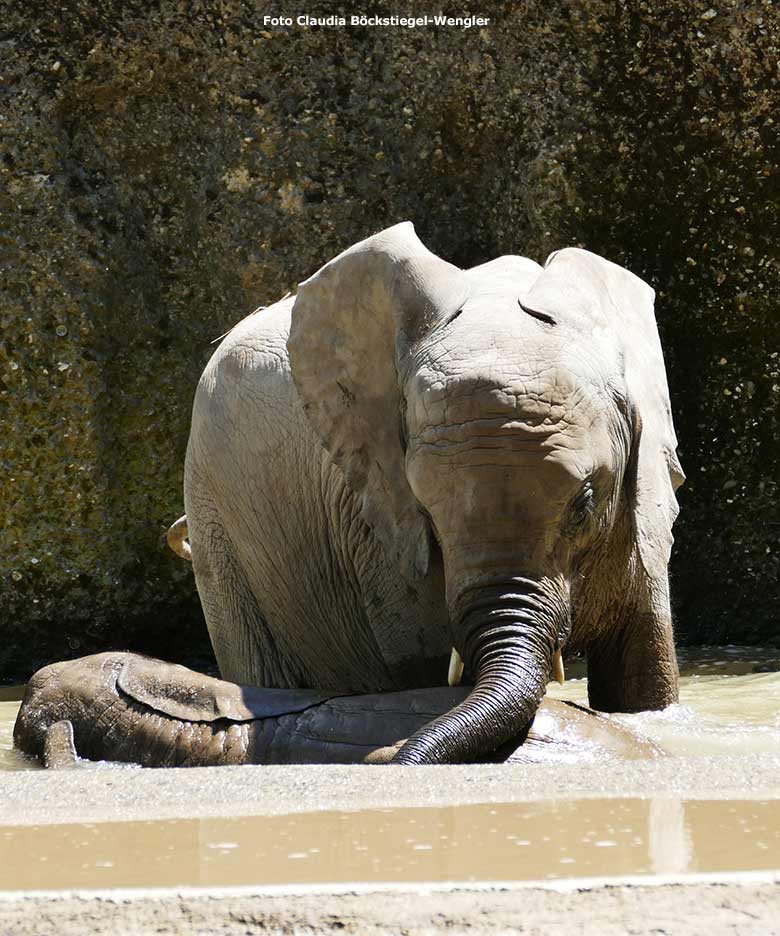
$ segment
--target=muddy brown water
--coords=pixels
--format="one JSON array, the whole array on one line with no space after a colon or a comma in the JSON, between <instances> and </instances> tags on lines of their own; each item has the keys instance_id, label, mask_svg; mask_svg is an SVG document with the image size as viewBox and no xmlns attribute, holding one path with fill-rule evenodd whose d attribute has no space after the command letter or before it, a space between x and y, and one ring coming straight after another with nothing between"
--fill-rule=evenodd
<instances>
[{"instance_id":1,"label":"muddy brown water","mask_svg":"<svg viewBox=\"0 0 780 936\"><path fill-rule=\"evenodd\" d=\"M199 885L253 885L346 883L515 881L628 875L780 870L780 776L776 799L689 799L654 795L650 789L643 798L565 799L539 802L313 812L271 816L0 826L0 890ZM682 654L681 702L662 712L616 717L646 734L676 758L746 753L780 755L780 651L751 648L702 648ZM36 765L12 749L12 729L21 691L5 689L0 699L0 770L36 770ZM579 701L586 700L586 681L575 663L564 687L550 687L551 696Z\"/></svg>"},{"instance_id":2,"label":"muddy brown water","mask_svg":"<svg viewBox=\"0 0 780 936\"><path fill-rule=\"evenodd\" d=\"M742 800L718 801L663 799L597 799L448 807L302 813L288 816L0 827L0 890L304 884L512 881L652 874L674 874L773 870L780 859L780 801Z\"/></svg>"}]
</instances>

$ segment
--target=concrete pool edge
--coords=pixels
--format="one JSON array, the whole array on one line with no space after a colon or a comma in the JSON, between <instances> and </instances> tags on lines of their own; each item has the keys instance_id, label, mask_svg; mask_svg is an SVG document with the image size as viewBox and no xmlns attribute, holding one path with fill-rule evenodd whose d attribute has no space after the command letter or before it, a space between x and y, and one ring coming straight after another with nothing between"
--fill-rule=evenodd
<instances>
[{"instance_id":1,"label":"concrete pool edge","mask_svg":"<svg viewBox=\"0 0 780 936\"><path fill-rule=\"evenodd\" d=\"M158 936L215 936L244 936L251 932L288 934L292 932L376 934L463 932L476 933L526 932L548 936L623 936L628 928L636 936L666 931L679 936L776 932L780 876L774 875L768 880L742 875L740 881L610 882L573 882L564 889L546 882L494 889L471 887L356 892L353 887L340 893L242 893L220 889L160 892L100 892L46 896L26 894L14 899L0 899L0 932L13 932L15 936L39 936L43 932L57 932L59 936L83 936L87 932L110 932L115 936L140 936L153 932Z\"/></svg>"},{"instance_id":2,"label":"concrete pool edge","mask_svg":"<svg viewBox=\"0 0 780 936\"><path fill-rule=\"evenodd\" d=\"M0 775L0 825L234 817L245 815L279 815L328 810L349 810L442 806L598 798L780 799L780 756L758 754L743 756L703 756L696 758L661 758L651 761L626 761L586 766L565 764L520 766L494 765L438 767L256 766L177 769L92 768L61 771L10 771Z\"/></svg>"},{"instance_id":3,"label":"concrete pool edge","mask_svg":"<svg viewBox=\"0 0 780 936\"><path fill-rule=\"evenodd\" d=\"M163 901L179 898L226 900L237 898L287 898L303 896L368 897L378 894L410 895L419 896L458 893L490 893L538 890L561 893L579 892L613 888L652 888L686 886L731 886L744 887L780 884L780 867L772 871L756 871L628 875L558 879L552 880L449 882L424 881L416 882L374 882L362 884L306 884L257 886L253 885L206 887L195 886L120 888L77 888L58 890L32 890L0 891L0 904L40 900L48 901L91 900L104 902Z\"/></svg>"}]
</instances>

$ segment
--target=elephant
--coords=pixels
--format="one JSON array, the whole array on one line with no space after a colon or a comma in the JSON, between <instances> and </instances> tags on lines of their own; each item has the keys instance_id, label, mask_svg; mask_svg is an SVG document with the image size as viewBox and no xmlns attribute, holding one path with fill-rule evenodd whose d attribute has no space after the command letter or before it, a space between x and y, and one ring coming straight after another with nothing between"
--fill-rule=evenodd
<instances>
[{"instance_id":1,"label":"elephant","mask_svg":"<svg viewBox=\"0 0 780 936\"><path fill-rule=\"evenodd\" d=\"M651 287L631 272L582 248L564 248L550 255L543 267L527 257L503 256L464 271L425 248L410 222L402 222L351 246L300 285L296 294L250 315L227 334L207 365L196 390L185 467L185 515L171 528L170 543L191 562L220 672L229 681L265 687L382 692L443 685L449 659L451 683L463 673L473 687L466 697L412 734L394 758L400 764L468 762L499 748L531 722L552 675L562 678L562 651L587 654L590 706L606 712L661 709L678 699L668 572L681 471Z\"/></svg>"},{"instance_id":2,"label":"elephant","mask_svg":"<svg viewBox=\"0 0 780 936\"><path fill-rule=\"evenodd\" d=\"M340 696L309 690L280 690L238 686L182 667L126 652L108 652L46 666L34 674L28 686L14 728L14 742L21 751L43 759L47 767L73 766L79 758L135 763L147 767L208 766L236 764L386 763L395 755L406 737L466 698L467 687L442 687L369 695ZM661 754L656 746L628 728L573 703L546 699L529 730L516 735L489 759L515 763L593 762L610 758L651 758Z\"/></svg>"}]
</instances>

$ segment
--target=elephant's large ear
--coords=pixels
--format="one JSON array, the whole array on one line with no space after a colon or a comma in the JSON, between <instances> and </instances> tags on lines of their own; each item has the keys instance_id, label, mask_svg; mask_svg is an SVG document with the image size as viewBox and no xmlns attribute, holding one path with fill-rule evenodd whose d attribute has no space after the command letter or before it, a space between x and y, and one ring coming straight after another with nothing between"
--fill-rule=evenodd
<instances>
[{"instance_id":1,"label":"elephant's large ear","mask_svg":"<svg viewBox=\"0 0 780 936\"><path fill-rule=\"evenodd\" d=\"M117 677L117 685L128 696L162 714L185 721L210 722L222 719L243 722L298 712L333 698L333 693L327 694L309 690L281 690L244 687L196 672L177 664L168 664L138 656L132 656L123 666Z\"/></svg>"},{"instance_id":2,"label":"elephant's large ear","mask_svg":"<svg viewBox=\"0 0 780 936\"><path fill-rule=\"evenodd\" d=\"M406 479L400 424L402 416L399 372L416 342L462 306L469 292L464 272L434 255L419 240L410 221L396 225L355 245L331 261L300 286L293 310L288 348L293 376L308 418L337 465L342 469L351 488L361 497L361 512L390 556L398 560L405 575L414 578L426 574L430 532Z\"/></svg>"},{"instance_id":3,"label":"elephant's large ear","mask_svg":"<svg viewBox=\"0 0 780 936\"><path fill-rule=\"evenodd\" d=\"M637 540L642 563L651 579L665 574L673 541L671 529L678 512L675 492L685 479L676 452L677 441L672 418L665 367L654 312L654 292L650 286L629 271L585 250L568 248L550 255L542 274L521 301L526 308L549 315L553 320L581 326L583 332L596 340L610 340L610 333L615 337L624 361L625 379L630 402L635 414L634 438L630 481Z\"/></svg>"}]
</instances>

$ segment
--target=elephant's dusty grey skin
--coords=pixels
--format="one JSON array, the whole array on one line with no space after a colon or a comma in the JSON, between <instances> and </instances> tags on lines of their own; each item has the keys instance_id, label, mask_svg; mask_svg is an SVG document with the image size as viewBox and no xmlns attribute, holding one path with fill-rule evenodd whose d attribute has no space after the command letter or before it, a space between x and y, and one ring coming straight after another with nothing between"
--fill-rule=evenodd
<instances>
[{"instance_id":1,"label":"elephant's dusty grey skin","mask_svg":"<svg viewBox=\"0 0 780 936\"><path fill-rule=\"evenodd\" d=\"M559 648L587 650L591 705L606 711L660 709L678 697L667 574L680 469L651 288L629 272L582 249L561 249L542 266L511 255L463 272L430 253L405 222L355 245L300 285L298 294L245 319L227 336L208 365L197 389L185 474L186 521L197 583L221 673L233 681L266 686L373 691L442 684L451 647L460 653L475 687L463 702L416 733L397 755L400 763L457 762L478 758L516 735L537 711Z\"/></svg>"},{"instance_id":2,"label":"elephant's dusty grey skin","mask_svg":"<svg viewBox=\"0 0 780 936\"><path fill-rule=\"evenodd\" d=\"M89 759L131 762L149 766L199 766L252 763L387 763L407 736L466 698L467 688L431 688L375 695L332 697L308 690L268 690L238 686L181 667L127 653L106 653L44 667L31 679L14 728L15 743L23 752L44 758L49 767L73 764L77 755ZM611 756L636 758L656 756L655 746L605 717L571 704L550 700L542 705L527 736L515 737L490 759L498 761L525 762L568 760L590 761Z\"/></svg>"}]
</instances>

